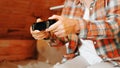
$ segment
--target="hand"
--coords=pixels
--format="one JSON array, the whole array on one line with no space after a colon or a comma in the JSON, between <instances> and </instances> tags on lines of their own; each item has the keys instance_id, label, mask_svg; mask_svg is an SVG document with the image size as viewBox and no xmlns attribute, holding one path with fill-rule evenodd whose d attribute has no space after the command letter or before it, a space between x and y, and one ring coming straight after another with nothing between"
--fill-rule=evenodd
<instances>
[{"instance_id":1,"label":"hand","mask_svg":"<svg viewBox=\"0 0 120 68\"><path fill-rule=\"evenodd\" d=\"M48 38L49 34L48 32L44 31L34 30L33 32L32 27L30 27L30 31L32 35L35 39L40 40L46 38ZM43 21L39 18L39 20L38 18L36 22L40 22Z\"/></svg>"},{"instance_id":2,"label":"hand","mask_svg":"<svg viewBox=\"0 0 120 68\"><path fill-rule=\"evenodd\" d=\"M48 19L57 19L58 20L55 24L51 25L47 30L46 28L46 31L50 31L54 33L57 37L64 37L68 35L69 34L74 34L78 32L80 28L79 27L79 21L77 20L64 17L63 16L54 15Z\"/></svg>"}]
</instances>

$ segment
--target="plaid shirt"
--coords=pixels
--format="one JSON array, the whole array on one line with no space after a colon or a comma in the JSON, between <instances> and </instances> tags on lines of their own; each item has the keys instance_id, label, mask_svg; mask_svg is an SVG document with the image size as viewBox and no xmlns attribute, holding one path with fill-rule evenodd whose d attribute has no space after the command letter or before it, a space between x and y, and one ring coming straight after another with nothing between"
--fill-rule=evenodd
<instances>
[{"instance_id":1,"label":"plaid shirt","mask_svg":"<svg viewBox=\"0 0 120 68\"><path fill-rule=\"evenodd\" d=\"M91 3L90 8L90 19L91 20L87 21L83 19L85 9L84 4L85 3L81 3L80 0L66 0L64 6L63 13L62 11L62 16L69 17L67 18L72 18L78 20L80 22L79 26L80 24L80 29L79 38L86 39L90 39L94 41L95 42L97 43L95 45L96 51L97 52L99 56L104 57L112 58L112 59L120 57L120 0L95 0L93 1L95 2ZM76 49L73 47L79 47L77 46L81 44L79 44L75 45L70 43L68 49L71 50L72 50L72 52L68 54L74 54ZM75 37L73 40L72 38L72 43L78 43L78 41L75 41ZM70 35L74 37L76 35ZM60 40L58 46L61 43ZM115 60L120 60L120 58L118 59Z\"/></svg>"}]
</instances>

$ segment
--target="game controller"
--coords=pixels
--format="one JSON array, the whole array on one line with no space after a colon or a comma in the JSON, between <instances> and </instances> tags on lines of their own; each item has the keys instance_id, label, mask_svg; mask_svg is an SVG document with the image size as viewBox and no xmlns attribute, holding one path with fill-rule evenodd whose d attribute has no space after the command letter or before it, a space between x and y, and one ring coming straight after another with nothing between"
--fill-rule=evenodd
<instances>
[{"instance_id":1,"label":"game controller","mask_svg":"<svg viewBox=\"0 0 120 68\"><path fill-rule=\"evenodd\" d=\"M57 20L55 19L49 19L49 20L38 22L32 24L32 30L35 31L33 30L37 30L41 31L46 29L53 24L57 22Z\"/></svg>"}]
</instances>

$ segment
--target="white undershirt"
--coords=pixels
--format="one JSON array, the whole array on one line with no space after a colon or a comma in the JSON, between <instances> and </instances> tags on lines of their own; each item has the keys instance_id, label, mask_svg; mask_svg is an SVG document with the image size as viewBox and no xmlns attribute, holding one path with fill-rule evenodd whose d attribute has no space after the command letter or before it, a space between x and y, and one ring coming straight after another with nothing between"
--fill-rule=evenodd
<instances>
[{"instance_id":1,"label":"white undershirt","mask_svg":"<svg viewBox=\"0 0 120 68\"><path fill-rule=\"evenodd\" d=\"M90 13L89 8L85 8L85 13L83 17L83 19L88 20L89 20Z\"/></svg>"},{"instance_id":2,"label":"white undershirt","mask_svg":"<svg viewBox=\"0 0 120 68\"><path fill-rule=\"evenodd\" d=\"M79 49L80 53L80 56L84 57L88 62L91 66L92 65L98 63L102 61L102 59L98 56L94 47L93 41L90 40L86 40L80 39L82 43L82 45ZM89 13L89 9L87 8L86 7L85 12L83 19L88 20L89 20L89 15L90 17Z\"/></svg>"}]
</instances>

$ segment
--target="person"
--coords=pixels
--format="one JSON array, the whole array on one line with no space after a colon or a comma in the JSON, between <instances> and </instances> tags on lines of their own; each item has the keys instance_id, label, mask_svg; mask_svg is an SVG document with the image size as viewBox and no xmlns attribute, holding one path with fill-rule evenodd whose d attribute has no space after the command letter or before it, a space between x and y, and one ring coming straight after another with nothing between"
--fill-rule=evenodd
<instances>
[{"instance_id":1,"label":"person","mask_svg":"<svg viewBox=\"0 0 120 68\"><path fill-rule=\"evenodd\" d=\"M61 16L57 15L54 15L48 19L57 19L58 21L54 24L49 27L46 31L47 32L51 31L52 32L56 35L56 37L60 38L65 37L69 35L77 35L81 41L84 40L89 40L93 41L94 45L94 46L96 50L97 55L103 59L103 61L107 61L110 63L103 62L95 64L89 66L89 63L84 60L84 58L79 56L72 59L73 60L68 60L68 61L62 64L58 64L53 67L56 68L88 68L114 68L118 67L119 68L120 60L120 0L66 0L64 6ZM34 38L39 39L43 39L44 36L45 38L44 34L40 36L40 34L37 34L33 31L31 32ZM40 31L39 33L41 33Z\"/></svg>"}]
</instances>

